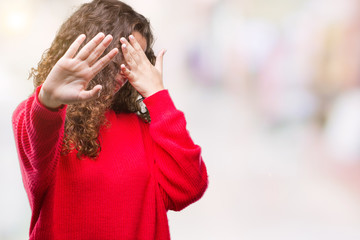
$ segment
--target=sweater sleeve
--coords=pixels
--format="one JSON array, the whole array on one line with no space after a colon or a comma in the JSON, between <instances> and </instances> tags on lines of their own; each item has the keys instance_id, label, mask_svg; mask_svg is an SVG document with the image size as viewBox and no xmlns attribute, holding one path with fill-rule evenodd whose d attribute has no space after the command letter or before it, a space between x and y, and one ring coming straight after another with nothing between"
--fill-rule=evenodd
<instances>
[{"instance_id":1,"label":"sweater sleeve","mask_svg":"<svg viewBox=\"0 0 360 240\"><path fill-rule=\"evenodd\" d=\"M44 191L53 179L54 174L60 154L63 136L66 111L66 106L54 111L48 109L39 102L38 95L41 87L38 87L33 95L19 105L12 115L12 123L20 164L24 185L29 197L40 194ZM32 200L30 197L30 203L32 206Z\"/></svg>"},{"instance_id":2,"label":"sweater sleeve","mask_svg":"<svg viewBox=\"0 0 360 240\"><path fill-rule=\"evenodd\" d=\"M208 183L208 179L206 167L201 156L201 148L193 142L186 128L186 121L183 113L177 109L171 99L167 90L162 90L143 100L150 114L151 122L149 125L149 131L154 143L154 151L155 165L154 169L156 178L163 197L166 209L171 210L179 211L202 197L207 187Z\"/></svg>"}]
</instances>

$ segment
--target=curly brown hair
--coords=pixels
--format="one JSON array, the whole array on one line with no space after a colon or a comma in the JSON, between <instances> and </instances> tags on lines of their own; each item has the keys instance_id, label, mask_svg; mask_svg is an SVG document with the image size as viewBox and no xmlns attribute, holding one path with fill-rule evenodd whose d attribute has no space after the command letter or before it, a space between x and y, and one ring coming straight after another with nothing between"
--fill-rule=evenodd
<instances>
[{"instance_id":1,"label":"curly brown hair","mask_svg":"<svg viewBox=\"0 0 360 240\"><path fill-rule=\"evenodd\" d=\"M96 0L84 4L63 23L58 32L49 49L45 51L37 67L31 69L29 78L33 78L35 89L42 84L55 64L64 54L72 43L79 35L84 33L87 37L81 48L98 33L111 34L113 37L113 41L103 54L104 57L110 50L116 47L120 50L120 43L119 39L123 36L126 37L134 32L138 32L147 40L147 48L144 52L153 65L156 59L152 48L153 40L154 40L149 21L142 15L134 11L131 7L124 3L116 0ZM64 136L62 153L66 154L76 149L78 158L85 156L95 159L101 150L100 142L98 140L100 127L107 124L105 116L105 112L111 109L118 113L123 112L136 113L145 121L151 121L147 110L141 110L141 102L142 98L138 92L128 82L114 95L113 90L115 86L115 76L120 70L120 66L124 61L121 53L115 57L113 61L91 80L87 89L91 89L98 84L102 85L102 89L101 96L94 100L82 103L68 105L66 115Z\"/></svg>"}]
</instances>

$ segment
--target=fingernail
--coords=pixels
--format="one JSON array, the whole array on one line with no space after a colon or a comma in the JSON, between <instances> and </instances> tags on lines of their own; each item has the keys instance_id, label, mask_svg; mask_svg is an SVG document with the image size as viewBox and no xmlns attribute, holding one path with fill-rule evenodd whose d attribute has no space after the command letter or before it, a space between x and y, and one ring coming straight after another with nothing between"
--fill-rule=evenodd
<instances>
[{"instance_id":1,"label":"fingernail","mask_svg":"<svg viewBox=\"0 0 360 240\"><path fill-rule=\"evenodd\" d=\"M133 40L135 38L133 37L135 36L131 35L130 34L129 39Z\"/></svg>"},{"instance_id":2,"label":"fingernail","mask_svg":"<svg viewBox=\"0 0 360 240\"><path fill-rule=\"evenodd\" d=\"M127 40L123 37L121 37L120 40L121 41L123 42Z\"/></svg>"},{"instance_id":3,"label":"fingernail","mask_svg":"<svg viewBox=\"0 0 360 240\"><path fill-rule=\"evenodd\" d=\"M126 44L122 44L122 47L126 49Z\"/></svg>"}]
</instances>

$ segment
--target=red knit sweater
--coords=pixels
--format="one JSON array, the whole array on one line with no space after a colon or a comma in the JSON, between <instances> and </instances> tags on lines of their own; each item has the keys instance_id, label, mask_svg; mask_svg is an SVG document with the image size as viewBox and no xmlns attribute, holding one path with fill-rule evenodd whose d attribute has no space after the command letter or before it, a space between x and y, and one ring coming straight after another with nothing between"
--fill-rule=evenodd
<instances>
[{"instance_id":1,"label":"red knit sweater","mask_svg":"<svg viewBox=\"0 0 360 240\"><path fill-rule=\"evenodd\" d=\"M64 157L60 153L63 138L66 106L56 111L50 111L38 102L38 88L36 93L20 104L13 114L13 126L23 181L29 200L32 213L30 229L30 239L89 240L102 239L170 239L166 210L179 211L200 198L207 187L207 171L200 154L201 148L194 144L186 129L186 123L183 113L176 109L167 90L160 91L144 100L151 117L151 124L144 123L136 114L116 114L112 111L106 112L106 117L111 124L109 128L103 127L100 131L99 140L101 144L101 152L97 159L77 159L75 150Z\"/></svg>"}]
</instances>

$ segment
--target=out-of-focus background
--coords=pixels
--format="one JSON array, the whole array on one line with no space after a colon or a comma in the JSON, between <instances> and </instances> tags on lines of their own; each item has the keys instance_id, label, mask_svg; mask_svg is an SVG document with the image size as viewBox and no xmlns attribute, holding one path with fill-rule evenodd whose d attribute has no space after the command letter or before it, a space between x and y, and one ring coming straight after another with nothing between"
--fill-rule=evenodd
<instances>
[{"instance_id":1,"label":"out-of-focus background","mask_svg":"<svg viewBox=\"0 0 360 240\"><path fill-rule=\"evenodd\" d=\"M156 0L127 0L130 5L150 19L156 38L155 53L164 47L168 50L164 60L164 80L178 108L184 111L188 122L188 128L195 142L202 146L204 159L208 168L210 184L208 190L200 201L179 212L168 212L172 240L188 239L267 240L298 239L315 240L324 239L345 240L360 239L360 9L360 2L356 0L191 0L176 1ZM0 240L27 239L30 220L30 209L23 186L11 126L11 115L16 106L33 91L32 82L27 79L30 68L36 66L44 50L48 48L62 22L84 1L76 0L0 0L0 110Z\"/></svg>"}]
</instances>

